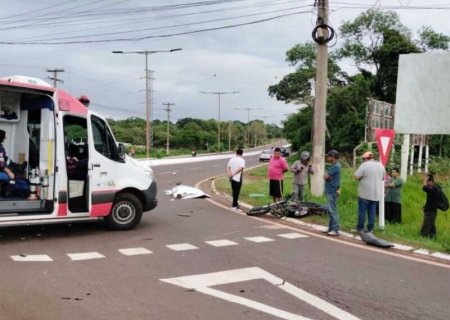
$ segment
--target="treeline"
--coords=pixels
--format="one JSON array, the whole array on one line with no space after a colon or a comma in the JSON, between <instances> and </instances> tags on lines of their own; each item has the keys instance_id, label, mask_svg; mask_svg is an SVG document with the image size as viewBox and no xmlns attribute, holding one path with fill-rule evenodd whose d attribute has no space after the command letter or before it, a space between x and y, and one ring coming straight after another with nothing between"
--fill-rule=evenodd
<instances>
[{"instance_id":1,"label":"treeline","mask_svg":"<svg viewBox=\"0 0 450 320\"><path fill-rule=\"evenodd\" d=\"M170 122L168 128L167 121L155 120L151 123L150 130L152 134L153 148L166 148L168 132L169 132L169 145L171 149L190 149L195 148L200 151L213 152L217 151L218 129L218 122L213 119L206 120L190 118L183 118L174 123ZM220 145L220 150L232 150L238 146L246 147L263 144L272 139L281 137L282 129L274 124L266 124L260 120L253 120L248 124L237 121L221 121ZM123 120L119 120L107 119L117 140L135 146L145 146L146 142L145 138L146 122L144 119L134 117Z\"/></svg>"},{"instance_id":2,"label":"treeline","mask_svg":"<svg viewBox=\"0 0 450 320\"><path fill-rule=\"evenodd\" d=\"M404 54L437 51L449 51L450 36L433 31L430 27L424 26L414 33L402 24L397 13L390 11L367 10L353 20L343 23L338 32L339 38L336 46L330 46L328 65L329 90L327 103L326 138L326 146L351 154L354 148L364 140L366 119L366 107L370 98L395 104L399 54ZM314 82L316 67L316 44L311 42L294 45L286 54L287 62L296 68L295 72L288 74L278 83L268 88L269 95L287 103L296 103L304 106L300 111L289 116L284 124L284 136L288 138L296 149L302 148L311 149L311 134L314 100ZM430 154L450 157L450 139L448 135L430 136ZM355 75L350 75L340 66L344 63L356 67Z\"/></svg>"}]
</instances>

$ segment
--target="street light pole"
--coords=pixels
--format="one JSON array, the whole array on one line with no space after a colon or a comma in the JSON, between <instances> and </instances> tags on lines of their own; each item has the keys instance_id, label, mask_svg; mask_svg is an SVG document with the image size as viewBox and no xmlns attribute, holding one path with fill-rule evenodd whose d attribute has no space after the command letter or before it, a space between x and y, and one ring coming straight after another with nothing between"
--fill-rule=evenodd
<instances>
[{"instance_id":1,"label":"street light pole","mask_svg":"<svg viewBox=\"0 0 450 320\"><path fill-rule=\"evenodd\" d=\"M228 92L208 92L200 91L200 93L207 94L214 94L218 96L218 138L217 142L218 146L218 153L220 153L220 133L221 135L220 126L220 115L221 101L220 96L226 94L235 94L239 93L238 91Z\"/></svg>"},{"instance_id":2,"label":"street light pole","mask_svg":"<svg viewBox=\"0 0 450 320\"><path fill-rule=\"evenodd\" d=\"M146 130L145 134L146 140L146 157L149 158L150 156L150 120L149 87L149 81L148 56L151 54L163 52L171 52L183 50L180 48L175 49L165 50L155 50L133 51L112 51L113 54L141 54L145 55L145 80L146 78L145 85L145 89L146 95L145 93L146 115Z\"/></svg>"}]
</instances>

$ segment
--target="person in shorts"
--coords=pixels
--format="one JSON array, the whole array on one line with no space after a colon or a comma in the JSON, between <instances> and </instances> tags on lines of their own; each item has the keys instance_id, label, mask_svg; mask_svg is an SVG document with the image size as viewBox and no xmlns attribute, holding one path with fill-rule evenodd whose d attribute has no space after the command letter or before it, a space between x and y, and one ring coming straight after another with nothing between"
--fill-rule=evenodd
<instances>
[{"instance_id":1,"label":"person in shorts","mask_svg":"<svg viewBox=\"0 0 450 320\"><path fill-rule=\"evenodd\" d=\"M272 155L268 165L269 190L270 197L271 195L274 203L280 201L282 197L283 191L283 181L284 173L288 171L289 167L285 159L281 155L281 149L278 147L274 149L273 157Z\"/></svg>"}]
</instances>

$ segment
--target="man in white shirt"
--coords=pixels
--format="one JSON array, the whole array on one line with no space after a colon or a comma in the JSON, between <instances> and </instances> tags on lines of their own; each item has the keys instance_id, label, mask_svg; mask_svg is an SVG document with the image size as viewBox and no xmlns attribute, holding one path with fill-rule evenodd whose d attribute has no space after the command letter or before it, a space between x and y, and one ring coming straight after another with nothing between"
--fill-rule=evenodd
<instances>
[{"instance_id":1,"label":"man in white shirt","mask_svg":"<svg viewBox=\"0 0 450 320\"><path fill-rule=\"evenodd\" d=\"M382 194L381 193L383 186L383 182L385 178L385 170L383 166L380 162L374 160L372 152L369 151L364 153L363 158L363 162L357 170L354 176L359 181L358 192L358 221L356 231L360 232L364 231L365 217L367 211L368 219L367 232L373 232L375 222L376 208L378 203L381 199Z\"/></svg>"},{"instance_id":2,"label":"man in white shirt","mask_svg":"<svg viewBox=\"0 0 450 320\"><path fill-rule=\"evenodd\" d=\"M243 171L245 167L245 161L242 156L244 151L240 148L236 150L236 155L228 161L227 170L228 175L231 185L232 190L233 198L232 208L238 210L239 210L239 206L238 201L241 188L242 182Z\"/></svg>"}]
</instances>

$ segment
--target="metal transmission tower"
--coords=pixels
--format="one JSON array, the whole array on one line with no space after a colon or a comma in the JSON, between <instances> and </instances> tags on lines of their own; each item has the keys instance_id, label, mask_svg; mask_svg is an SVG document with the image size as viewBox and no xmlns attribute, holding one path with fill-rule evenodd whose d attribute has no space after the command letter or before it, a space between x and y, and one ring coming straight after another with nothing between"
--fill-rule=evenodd
<instances>
[{"instance_id":1,"label":"metal transmission tower","mask_svg":"<svg viewBox=\"0 0 450 320\"><path fill-rule=\"evenodd\" d=\"M52 80L55 88L57 87L57 83L60 82L60 83L64 83L64 81L63 80L58 78L58 73L63 72L65 72L66 71L62 68L57 68L53 69L46 69L46 71L53 74L53 77L48 77L48 79Z\"/></svg>"},{"instance_id":2,"label":"metal transmission tower","mask_svg":"<svg viewBox=\"0 0 450 320\"><path fill-rule=\"evenodd\" d=\"M218 138L217 142L218 146L218 153L220 153L220 133L221 135L220 128L220 111L221 103L220 105L221 98L220 100L221 95L230 94L235 94L239 93L238 91L228 92L206 92L200 91L200 93L207 94L214 94L218 96Z\"/></svg>"},{"instance_id":3,"label":"metal transmission tower","mask_svg":"<svg viewBox=\"0 0 450 320\"><path fill-rule=\"evenodd\" d=\"M167 133L166 150L166 154L169 155L170 137L170 112L173 110L169 107L175 105L174 103L164 103L162 104L166 106L165 110L167 111Z\"/></svg>"},{"instance_id":4,"label":"metal transmission tower","mask_svg":"<svg viewBox=\"0 0 450 320\"><path fill-rule=\"evenodd\" d=\"M148 57L151 54L163 52L171 52L183 50L180 47L175 49L167 50L160 50L152 51L148 50L140 51L112 51L113 54L141 54L145 55L145 90L146 112L146 157L149 158L150 142L150 113L149 80Z\"/></svg>"}]
</instances>

